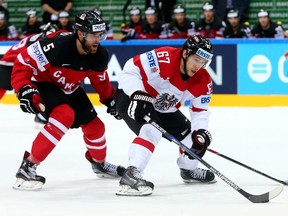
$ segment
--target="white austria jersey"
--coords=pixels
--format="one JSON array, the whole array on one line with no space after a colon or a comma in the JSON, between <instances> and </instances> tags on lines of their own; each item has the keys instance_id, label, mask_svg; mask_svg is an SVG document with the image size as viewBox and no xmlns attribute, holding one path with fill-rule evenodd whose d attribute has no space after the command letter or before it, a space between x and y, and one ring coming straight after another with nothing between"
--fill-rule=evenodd
<instances>
[{"instance_id":1,"label":"white austria jersey","mask_svg":"<svg viewBox=\"0 0 288 216\"><path fill-rule=\"evenodd\" d=\"M125 65L122 72L118 74L119 89L123 89L126 94L130 96L136 91L143 91L148 93L154 97L154 106L156 111L163 113L174 112L186 101L190 101L190 113L201 112L208 118L208 108L213 88L212 87L212 80L206 69L200 69L193 77L189 78L186 82L182 80L180 72L181 48L165 47L161 47L134 57L128 60ZM193 116L191 116L191 120L193 120Z\"/></svg>"}]
</instances>

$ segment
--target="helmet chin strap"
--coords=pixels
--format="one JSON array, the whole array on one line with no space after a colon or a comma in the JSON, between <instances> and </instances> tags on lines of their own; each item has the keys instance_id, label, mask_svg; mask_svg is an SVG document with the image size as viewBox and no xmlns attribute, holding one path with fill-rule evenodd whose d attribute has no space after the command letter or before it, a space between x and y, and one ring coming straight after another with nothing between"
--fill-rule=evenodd
<instances>
[{"instance_id":1,"label":"helmet chin strap","mask_svg":"<svg viewBox=\"0 0 288 216\"><path fill-rule=\"evenodd\" d=\"M185 81L186 81L190 78L187 73L186 70L187 69L186 66L187 57L186 59L182 57L184 65L184 69L183 67L184 71L184 74L180 72L182 80Z\"/></svg>"},{"instance_id":2,"label":"helmet chin strap","mask_svg":"<svg viewBox=\"0 0 288 216\"><path fill-rule=\"evenodd\" d=\"M85 45L86 41L85 37L86 35L86 33L85 32L81 32L83 33L83 40L81 41L77 33L77 38L80 42L84 51L85 51L88 55L89 51L86 47Z\"/></svg>"}]
</instances>

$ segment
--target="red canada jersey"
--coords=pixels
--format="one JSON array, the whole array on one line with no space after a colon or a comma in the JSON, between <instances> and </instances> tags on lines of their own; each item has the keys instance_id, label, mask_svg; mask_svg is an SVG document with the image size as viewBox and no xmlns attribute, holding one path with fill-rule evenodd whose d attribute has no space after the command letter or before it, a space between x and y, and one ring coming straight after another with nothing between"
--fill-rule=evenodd
<instances>
[{"instance_id":1,"label":"red canada jersey","mask_svg":"<svg viewBox=\"0 0 288 216\"><path fill-rule=\"evenodd\" d=\"M223 22L218 18L216 16L212 23L207 23L204 18L200 19L196 24L195 26L196 32L205 38L217 38L215 39L223 38L223 33L225 26L224 22Z\"/></svg>"},{"instance_id":2,"label":"red canada jersey","mask_svg":"<svg viewBox=\"0 0 288 216\"><path fill-rule=\"evenodd\" d=\"M16 92L23 86L28 84L33 86L31 80L40 82L44 81L53 83L58 86L67 94L71 94L79 87L81 83L86 77L90 79L91 84L100 97L100 101L104 103L106 99L113 97L115 93L115 89L110 83L107 71L108 58L108 54L106 49L99 44L96 54L79 55L76 46L76 41L77 39L75 34L69 32L58 34L50 38L39 40L23 50L17 57L14 64L11 80L12 85Z\"/></svg>"},{"instance_id":3,"label":"red canada jersey","mask_svg":"<svg viewBox=\"0 0 288 216\"><path fill-rule=\"evenodd\" d=\"M38 34L32 35L23 39L18 43L10 47L9 49L2 58L0 62L1 65L13 66L15 60L18 54L25 49L31 44L38 40L41 36L42 34L40 33Z\"/></svg>"},{"instance_id":4,"label":"red canada jersey","mask_svg":"<svg viewBox=\"0 0 288 216\"><path fill-rule=\"evenodd\" d=\"M190 20L191 19L185 18L183 22L184 23L179 24L175 19L170 23L168 27L169 31L168 35L170 39L177 39L184 38L188 38L193 35L195 34L195 23Z\"/></svg>"},{"instance_id":5,"label":"red canada jersey","mask_svg":"<svg viewBox=\"0 0 288 216\"><path fill-rule=\"evenodd\" d=\"M18 43L10 47L9 49L4 55L0 61L0 65L13 66L16 59L17 55L25 49L30 45L40 39L41 39L42 33L37 33L39 34L34 34L24 38ZM64 32L63 31L59 31L57 32L52 33L48 35L46 36L48 37L52 37L60 32Z\"/></svg>"},{"instance_id":6,"label":"red canada jersey","mask_svg":"<svg viewBox=\"0 0 288 216\"><path fill-rule=\"evenodd\" d=\"M181 55L181 48L165 47L161 47L134 57L127 61L122 72L118 76L119 88L123 90L129 96L136 91L143 91L148 93L155 98L154 108L159 112L175 112L181 104L188 100L190 101L192 111L207 111L212 93L212 80L206 69L200 69L194 76L190 77L187 81L183 81L180 71Z\"/></svg>"},{"instance_id":7,"label":"red canada jersey","mask_svg":"<svg viewBox=\"0 0 288 216\"><path fill-rule=\"evenodd\" d=\"M136 36L137 39L162 39L167 38L168 34L167 36L166 34L163 27L164 23L161 21L157 21L153 26L149 25L147 21L145 21L142 23L141 32L137 33Z\"/></svg>"}]
</instances>

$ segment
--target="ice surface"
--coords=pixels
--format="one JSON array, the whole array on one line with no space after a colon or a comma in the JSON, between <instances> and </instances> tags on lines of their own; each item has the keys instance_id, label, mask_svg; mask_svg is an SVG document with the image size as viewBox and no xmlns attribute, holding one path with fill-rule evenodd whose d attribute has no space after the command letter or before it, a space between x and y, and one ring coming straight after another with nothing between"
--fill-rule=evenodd
<instances>
[{"instance_id":1,"label":"ice surface","mask_svg":"<svg viewBox=\"0 0 288 216\"><path fill-rule=\"evenodd\" d=\"M70 130L44 162L37 169L38 174L46 177L46 183L41 191L30 192L13 190L12 186L15 181L15 174L21 162L25 150L30 151L31 143L40 130L34 129L33 115L22 113L18 105L8 105L0 104L0 168L1 172L0 189L0 216L14 216L18 215L41 216L92 216L121 215L130 216L151 215L174 216L189 215L193 216L216 215L242 216L257 215L265 216L272 215L287 215L288 209L288 200L287 185L279 196L265 204L253 204L219 178L217 184L207 185L187 185L182 182L176 162L178 151L178 146L163 139L158 145L152 158L145 171L144 177L155 184L155 189L152 195L147 197L119 197L114 194L118 188L118 179L100 179L95 176L84 156L85 148L81 130L77 129ZM287 131L288 117L288 107L247 108L211 107L210 130L213 136L213 141L210 147L219 152L233 158L281 180L288 180L288 135ZM256 174L211 153L207 152L204 159L239 186L248 192L254 194L264 193L274 188L278 183ZM126 165L128 147L134 136L123 121L117 121L106 113L106 107L99 106L95 108L106 125L106 135L108 146L108 161ZM188 115L186 108L181 108L186 115Z\"/></svg>"}]
</instances>

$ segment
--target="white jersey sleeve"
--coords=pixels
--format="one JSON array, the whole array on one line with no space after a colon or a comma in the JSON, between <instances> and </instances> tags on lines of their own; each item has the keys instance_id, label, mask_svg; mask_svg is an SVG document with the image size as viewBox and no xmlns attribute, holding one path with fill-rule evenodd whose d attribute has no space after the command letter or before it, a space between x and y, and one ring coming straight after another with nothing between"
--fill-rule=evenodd
<instances>
[{"instance_id":1,"label":"white jersey sleeve","mask_svg":"<svg viewBox=\"0 0 288 216\"><path fill-rule=\"evenodd\" d=\"M210 112L209 110L199 112L195 112L190 109L191 125L191 129L192 131L200 129L208 129L209 120Z\"/></svg>"},{"instance_id":2,"label":"white jersey sleeve","mask_svg":"<svg viewBox=\"0 0 288 216\"><path fill-rule=\"evenodd\" d=\"M140 70L133 62L133 58L130 58L125 64L123 69L117 76L118 81L119 85L118 88L123 90L128 96L131 96L136 90L145 91L143 84L141 80Z\"/></svg>"},{"instance_id":3,"label":"white jersey sleeve","mask_svg":"<svg viewBox=\"0 0 288 216\"><path fill-rule=\"evenodd\" d=\"M209 105L211 97L211 95L202 95L198 97L193 99L189 108L190 115L191 119L191 127L192 131L200 129L208 129L209 119L210 113L209 109Z\"/></svg>"}]
</instances>

